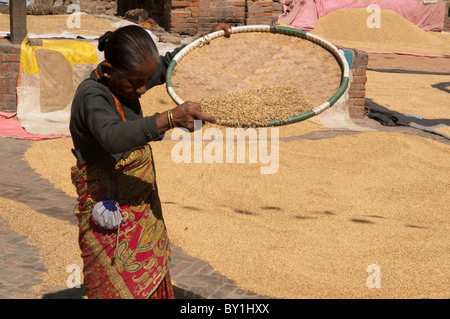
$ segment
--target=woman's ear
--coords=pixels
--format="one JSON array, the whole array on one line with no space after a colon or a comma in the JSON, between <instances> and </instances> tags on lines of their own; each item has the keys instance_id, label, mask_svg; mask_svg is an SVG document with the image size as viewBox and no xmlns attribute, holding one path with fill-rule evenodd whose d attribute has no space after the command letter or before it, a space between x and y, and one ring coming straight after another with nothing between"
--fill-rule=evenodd
<instances>
[{"instance_id":1,"label":"woman's ear","mask_svg":"<svg viewBox=\"0 0 450 319\"><path fill-rule=\"evenodd\" d=\"M101 68L102 72L102 77L108 80L111 78L112 65L108 62L106 61L104 61L100 63Z\"/></svg>"}]
</instances>

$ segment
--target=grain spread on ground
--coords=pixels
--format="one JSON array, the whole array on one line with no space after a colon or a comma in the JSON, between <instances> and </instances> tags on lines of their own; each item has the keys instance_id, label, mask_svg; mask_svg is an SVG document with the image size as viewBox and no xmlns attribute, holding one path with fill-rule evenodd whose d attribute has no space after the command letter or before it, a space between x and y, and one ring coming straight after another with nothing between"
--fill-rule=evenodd
<instances>
[{"instance_id":1,"label":"grain spread on ground","mask_svg":"<svg viewBox=\"0 0 450 319\"><path fill-rule=\"evenodd\" d=\"M170 239L190 255L207 261L218 271L235 281L241 288L265 295L283 298L444 298L448 289L446 280L450 263L447 253L449 240L448 199L447 190L450 186L450 147L438 142L413 136L391 133L369 132L330 139L280 142L279 157L279 171L272 175L261 175L259 163L228 164L188 163L177 164L170 160L172 147L179 141L171 141L169 131L166 140L152 144L162 205ZM74 159L42 165L41 158L65 158L72 147L70 139L35 142L26 155L27 161L36 171L62 189L74 196L68 171ZM381 289L370 289L366 284L371 273L366 270L373 264L378 265L382 274ZM152 96L145 94L143 103L153 102L151 110L163 111L169 106L159 94ZM279 127L281 137L293 128L298 124ZM53 230L46 229L41 236L46 236Z\"/></svg>"},{"instance_id":2,"label":"grain spread on ground","mask_svg":"<svg viewBox=\"0 0 450 319\"><path fill-rule=\"evenodd\" d=\"M65 221L50 217L35 211L26 205L22 203L0 197L0 217L6 220L9 224L13 231L24 235L28 237L28 244L39 248L39 254L44 261L47 272L43 273L42 283L31 288L34 292L40 292L56 288L66 287L69 274L67 270L70 265L76 265L82 269L83 265L78 244L78 227L72 225ZM59 164L57 170L61 170L67 166ZM62 181L68 174L64 174L59 177ZM67 139L64 143L67 149ZM44 175L50 171L45 170ZM63 145L59 142L58 146Z\"/></svg>"},{"instance_id":3,"label":"grain spread on ground","mask_svg":"<svg viewBox=\"0 0 450 319\"><path fill-rule=\"evenodd\" d=\"M178 142L168 140L152 143L161 199L170 239L189 254L207 261L217 270L233 280L242 288L264 295L282 298L447 298L449 260L448 256L449 228L448 216L450 177L450 147L439 142L401 134L370 132L315 141L299 140L280 143L278 173L271 175L260 175L259 164L209 164L205 163L177 164L170 160L172 147ZM9 222L14 230L29 237L31 244L38 246L48 270L43 285L65 285L67 264L80 262L76 228L34 212L25 205L0 198L0 216ZM60 189L72 197L76 195L70 179L70 168L74 163L71 138L35 142L24 156L30 166ZM156 87L142 97L144 114L149 115L175 106L161 87ZM322 128L319 122L308 120L279 128L281 136L296 136ZM368 72L368 90L376 102L384 79ZM381 273L381 289L371 289L367 286L371 265L379 265ZM403 105L419 105L417 96L404 93ZM370 91L371 77L379 86L379 91ZM389 81L384 90L393 90ZM425 47L431 43L426 42L416 46ZM440 54L433 45L432 54ZM415 115L427 115L416 109ZM402 75L406 82L412 78ZM432 93L423 100L436 96ZM362 44L351 47L363 48Z\"/></svg>"},{"instance_id":4,"label":"grain spread on ground","mask_svg":"<svg viewBox=\"0 0 450 319\"><path fill-rule=\"evenodd\" d=\"M450 110L449 93L444 90L439 89L438 83L446 83L450 82L450 75L415 74L397 73L391 73L371 71L367 71L366 97L381 105L386 107L391 110L406 114L432 119L450 118Z\"/></svg>"},{"instance_id":5,"label":"grain spread on ground","mask_svg":"<svg viewBox=\"0 0 450 319\"><path fill-rule=\"evenodd\" d=\"M264 125L267 121L272 120L286 121L288 118L302 113L313 108L312 104L304 98L302 94L294 87L286 85L271 86L242 90L225 94L215 95L202 98L194 98L192 101L199 103L205 112L214 116L217 124L247 126L257 125L259 124Z\"/></svg>"},{"instance_id":6,"label":"grain spread on ground","mask_svg":"<svg viewBox=\"0 0 450 319\"><path fill-rule=\"evenodd\" d=\"M94 36L98 35L98 36L102 35L107 31L113 31L116 29L113 25L112 20L101 18L86 14L81 14L79 17L79 25L75 24L74 16L64 15L56 15L52 16L44 15L40 16L34 15L27 15L27 30L29 34L40 33L44 33L42 34L67 32ZM2 14L0 17L0 31L10 31L10 18L9 14Z\"/></svg>"},{"instance_id":7,"label":"grain spread on ground","mask_svg":"<svg viewBox=\"0 0 450 319\"><path fill-rule=\"evenodd\" d=\"M347 8L333 11L318 19L314 29L309 32L327 40L336 45L355 49L377 51L393 51L423 54L448 55L450 51L450 34L446 33L427 32L412 23L405 18L394 11L390 10L380 10L380 27L370 28L367 24L367 20L371 13L367 12L366 8Z\"/></svg>"}]
</instances>

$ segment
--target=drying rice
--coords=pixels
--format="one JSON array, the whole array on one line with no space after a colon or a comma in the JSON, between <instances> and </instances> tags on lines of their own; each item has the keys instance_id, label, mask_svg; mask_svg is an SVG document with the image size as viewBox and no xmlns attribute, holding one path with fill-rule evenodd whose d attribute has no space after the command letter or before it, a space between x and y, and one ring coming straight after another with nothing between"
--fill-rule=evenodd
<instances>
[{"instance_id":1,"label":"drying rice","mask_svg":"<svg viewBox=\"0 0 450 319\"><path fill-rule=\"evenodd\" d=\"M312 104L304 98L302 94L296 88L286 85L277 85L275 86L267 86L253 89L241 90L224 94L210 96L203 98L194 98L193 101L201 104L204 111L209 114L215 116L217 123L239 123L240 126L251 126L258 123L266 123L270 120L277 120L284 121L288 118L314 108Z\"/></svg>"},{"instance_id":2,"label":"drying rice","mask_svg":"<svg viewBox=\"0 0 450 319\"><path fill-rule=\"evenodd\" d=\"M31 15L27 15L27 29L28 33L57 33L66 32L89 35L102 35L107 31L112 31L116 29L113 25L112 20L101 18L86 14L82 14L79 19L79 27L70 28L76 21L68 15L47 15L41 16ZM10 15L4 14L0 16L0 31L10 31Z\"/></svg>"},{"instance_id":3,"label":"drying rice","mask_svg":"<svg viewBox=\"0 0 450 319\"><path fill-rule=\"evenodd\" d=\"M450 126L442 126L444 127L439 127L435 130L446 135L450 137Z\"/></svg>"},{"instance_id":4,"label":"drying rice","mask_svg":"<svg viewBox=\"0 0 450 319\"><path fill-rule=\"evenodd\" d=\"M280 143L279 171L272 175L261 175L259 163L226 164L188 163L177 164L170 160L172 147L179 141L164 140L152 144L162 206L171 241L189 254L207 261L219 272L234 280L241 288L265 295L283 298L447 298L447 294L449 226L448 212L449 200L447 191L450 186L450 147L435 141L401 134L372 132L315 141L301 140ZM59 161L51 165L41 165L42 153L48 158L65 158L71 146L70 138L56 141L36 141L27 152L27 161L36 171L62 189L69 190L72 186L68 172L73 160ZM164 87L156 87L146 93L141 101L147 115L166 110L174 105L164 92ZM366 268L373 264L379 265L382 275L380 289L366 287L366 282L370 274ZM280 136L301 135L302 125L307 125L309 130L319 129L311 122L304 122L280 127ZM65 241L76 242L76 238L66 238ZM59 245L64 246L64 241L58 240ZM170 131L165 135L170 139Z\"/></svg>"},{"instance_id":5,"label":"drying rice","mask_svg":"<svg viewBox=\"0 0 450 319\"><path fill-rule=\"evenodd\" d=\"M42 283L31 288L34 292L40 292L48 290L48 289L66 287L68 278L70 274L66 271L70 265L77 265L81 270L83 265L78 244L78 227L69 224L69 222L56 219L37 212L26 205L22 203L0 197L0 217L6 220L9 224L13 231L28 237L28 243L39 248L39 255L44 260L47 271L43 274ZM67 167L56 165L55 168L61 173ZM59 178L67 183L65 171ZM48 174L52 170L47 167L44 174ZM55 149L49 148L51 154L53 154Z\"/></svg>"},{"instance_id":6,"label":"drying rice","mask_svg":"<svg viewBox=\"0 0 450 319\"><path fill-rule=\"evenodd\" d=\"M152 143L162 205L171 241L189 254L207 261L218 271L235 281L242 288L264 295L285 298L447 298L447 279L450 262L447 252L449 240L448 199L447 190L450 186L450 148L438 142L417 137L390 133L363 133L357 135L314 141L302 140L280 144L280 170L274 175L260 175L258 164L176 164L170 160L171 150L177 141L164 141ZM378 265L382 271L381 289L369 289L365 283L370 274L365 270L372 264ZM49 143L35 142L32 148L44 148L48 156L58 156L60 150ZM40 173L46 177L51 170L66 176L68 167L46 166ZM39 158L28 157L31 167L38 167ZM64 247L63 241L76 242L76 237L53 241ZM40 234L46 239L52 227ZM64 140L68 149L71 141ZM71 183L67 176L67 185Z\"/></svg>"},{"instance_id":7,"label":"drying rice","mask_svg":"<svg viewBox=\"0 0 450 319\"><path fill-rule=\"evenodd\" d=\"M450 82L450 75L444 75L411 74L399 73L388 73L371 71L367 71L366 97L381 105L386 107L391 110L406 114L433 119L450 118L450 110L449 93L439 89L435 86L440 83Z\"/></svg>"},{"instance_id":8,"label":"drying rice","mask_svg":"<svg viewBox=\"0 0 450 319\"><path fill-rule=\"evenodd\" d=\"M394 11L390 10L380 10L380 28L369 28L367 24L367 19L371 14L366 11L366 8L347 8L333 11L329 13L317 20L315 28L310 32L327 40L337 45L354 49L378 51L396 51L423 54L448 55L450 51L450 34L433 32L426 32L403 17Z\"/></svg>"},{"instance_id":9,"label":"drying rice","mask_svg":"<svg viewBox=\"0 0 450 319\"><path fill-rule=\"evenodd\" d=\"M142 96L140 101L144 115L152 115L157 112L161 113L176 106L175 102L168 95L164 86L160 85L151 89L147 93ZM317 120L311 117L310 119L285 126L279 131L279 137L292 137L297 136L322 129L323 125ZM225 136L226 130L225 126L207 123L206 123L204 127L206 129L210 127L213 127L222 131L223 136Z\"/></svg>"}]
</instances>

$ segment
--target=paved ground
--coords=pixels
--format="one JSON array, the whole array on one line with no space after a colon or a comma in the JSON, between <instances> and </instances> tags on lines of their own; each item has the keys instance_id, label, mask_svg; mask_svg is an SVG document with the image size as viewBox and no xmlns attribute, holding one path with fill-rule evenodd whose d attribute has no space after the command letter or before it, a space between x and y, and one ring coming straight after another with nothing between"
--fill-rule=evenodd
<instances>
[{"instance_id":1,"label":"paved ground","mask_svg":"<svg viewBox=\"0 0 450 319\"><path fill-rule=\"evenodd\" d=\"M0 196L9 199L21 202L41 213L64 220L68 220L76 226L76 219L72 213L75 203L75 199L66 195L62 191L55 189L51 183L41 177L31 169L23 158L25 152L33 142L24 140L5 137L0 137ZM69 298L82 298L83 293L82 289L68 289L64 287L57 287L40 294L33 293L30 288L42 282L42 275L46 270L45 265L39 254L38 249L28 244L26 236L16 233L11 229L6 221L0 218L0 299L12 299ZM213 269L208 263L185 254L180 247L173 246L173 258L171 266L171 276L176 285L175 289L177 298L215 298L222 299L235 298L239 299L252 298L265 298L254 293L244 291L237 287L231 279L225 277ZM450 140L440 136L409 127L387 127L367 118L360 120L353 120L356 124L382 131L388 131L421 136L439 141L450 146ZM290 139L316 139L331 138L344 134L360 134L356 132L342 130L324 130L303 135Z\"/></svg>"}]
</instances>

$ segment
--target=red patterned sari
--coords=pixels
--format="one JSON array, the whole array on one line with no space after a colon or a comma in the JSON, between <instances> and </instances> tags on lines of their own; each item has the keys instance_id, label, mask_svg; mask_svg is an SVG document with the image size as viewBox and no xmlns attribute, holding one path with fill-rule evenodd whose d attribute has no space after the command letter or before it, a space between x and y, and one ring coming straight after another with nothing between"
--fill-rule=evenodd
<instances>
[{"instance_id":1,"label":"red patterned sari","mask_svg":"<svg viewBox=\"0 0 450 319\"><path fill-rule=\"evenodd\" d=\"M140 149L133 151L127 159L122 159L116 164L114 173L108 173L90 164L72 167L72 181L77 190L79 204L75 207L74 212L79 221L79 243L84 263L83 271L84 277L84 288L88 298L99 298L103 299L120 298L174 298L173 292L169 274L169 265L171 257L170 245L161 209L156 183L154 165L150 146L146 145ZM119 230L110 231L102 229L91 220L91 212L94 205L99 201L106 199L109 192L115 193L123 215L124 221Z\"/></svg>"}]
</instances>

